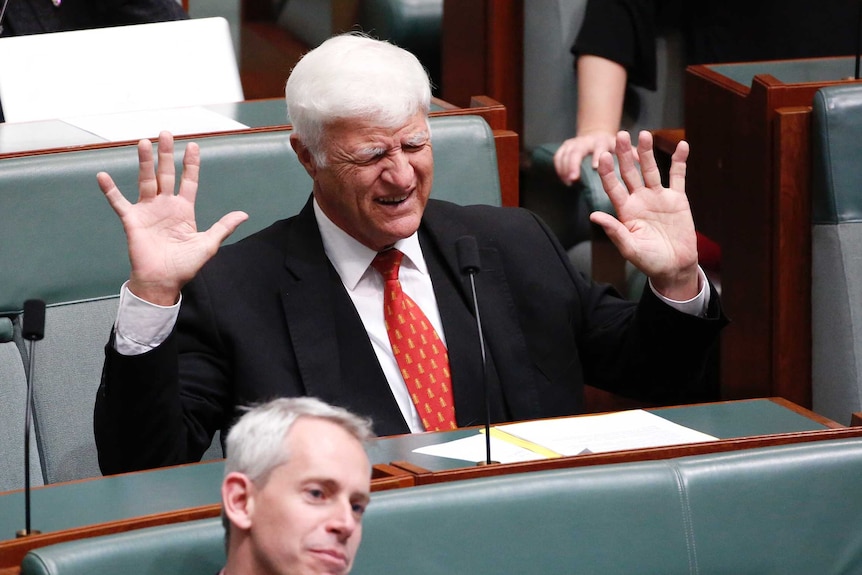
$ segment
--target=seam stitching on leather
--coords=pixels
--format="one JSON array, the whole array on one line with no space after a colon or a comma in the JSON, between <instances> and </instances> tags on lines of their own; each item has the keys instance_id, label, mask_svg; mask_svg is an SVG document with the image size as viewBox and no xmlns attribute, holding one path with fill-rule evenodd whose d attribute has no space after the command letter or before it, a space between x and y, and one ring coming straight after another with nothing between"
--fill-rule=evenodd
<instances>
[{"instance_id":1,"label":"seam stitching on leather","mask_svg":"<svg viewBox=\"0 0 862 575\"><path fill-rule=\"evenodd\" d=\"M689 572L695 575L699 573L696 548L691 510L688 496L682 474L677 464L673 463L669 463L676 479L677 486L677 490L680 500L682 514L682 518L688 554L689 566Z\"/></svg>"}]
</instances>

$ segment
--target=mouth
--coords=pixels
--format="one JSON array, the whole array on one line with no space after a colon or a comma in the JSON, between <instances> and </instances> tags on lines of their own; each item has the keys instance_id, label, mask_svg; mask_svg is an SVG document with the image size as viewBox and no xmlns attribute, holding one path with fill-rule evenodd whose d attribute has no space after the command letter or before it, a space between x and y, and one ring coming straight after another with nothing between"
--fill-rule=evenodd
<instances>
[{"instance_id":1,"label":"mouth","mask_svg":"<svg viewBox=\"0 0 862 575\"><path fill-rule=\"evenodd\" d=\"M316 549L312 551L315 556L328 566L337 568L338 569L345 569L349 563L348 559L344 553L333 549Z\"/></svg>"},{"instance_id":2,"label":"mouth","mask_svg":"<svg viewBox=\"0 0 862 575\"><path fill-rule=\"evenodd\" d=\"M395 196L391 196L376 198L375 202L383 206L398 206L402 204L408 200L411 196L413 192L409 192Z\"/></svg>"}]
</instances>

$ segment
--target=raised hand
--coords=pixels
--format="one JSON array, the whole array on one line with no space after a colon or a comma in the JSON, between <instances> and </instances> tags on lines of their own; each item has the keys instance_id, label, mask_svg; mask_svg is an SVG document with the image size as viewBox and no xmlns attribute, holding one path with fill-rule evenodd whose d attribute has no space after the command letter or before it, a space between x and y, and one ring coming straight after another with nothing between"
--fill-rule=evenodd
<instances>
[{"instance_id":1,"label":"raised hand","mask_svg":"<svg viewBox=\"0 0 862 575\"><path fill-rule=\"evenodd\" d=\"M171 133L161 132L158 142L158 163L154 160L152 143L148 140L141 140L138 145L139 171L138 181L139 193L138 202L133 204L124 197L108 173L100 172L97 176L98 184L113 209L120 218L127 237L131 271L128 287L136 296L157 305L173 305L177 300L181 289L217 251L219 246L248 216L244 212L236 211L225 215L205 232L198 232L195 219L194 206L197 192L200 167L200 152L196 143L186 145L178 193L175 194L174 142Z\"/></svg>"},{"instance_id":2,"label":"raised hand","mask_svg":"<svg viewBox=\"0 0 862 575\"><path fill-rule=\"evenodd\" d=\"M635 154L628 133L619 131L616 138L616 151L623 183L615 176L613 159L610 153L603 154L599 162L599 172L604 188L617 212L617 218L603 212L592 212L590 220L601 226L623 256L649 277L655 289L667 298L683 301L694 297L699 291L697 265L698 261L696 234L690 207L685 191L686 162L689 151L688 143L682 140L675 149L669 173L669 188L663 187L653 151L653 141L650 132L643 131L639 134L637 152L641 165L640 174L635 163Z\"/></svg>"}]
</instances>

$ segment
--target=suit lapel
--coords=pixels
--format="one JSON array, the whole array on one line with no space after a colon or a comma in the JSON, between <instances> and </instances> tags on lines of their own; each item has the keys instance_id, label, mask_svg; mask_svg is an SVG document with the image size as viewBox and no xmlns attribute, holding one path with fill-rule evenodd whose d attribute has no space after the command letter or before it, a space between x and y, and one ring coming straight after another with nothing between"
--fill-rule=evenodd
<instances>
[{"instance_id":1,"label":"suit lapel","mask_svg":"<svg viewBox=\"0 0 862 575\"><path fill-rule=\"evenodd\" d=\"M325 254L310 200L289 229L285 242L285 262L286 274L281 293L290 338L306 394L347 408L373 418L375 432L382 434L404 433L409 431L386 382L360 319L349 297Z\"/></svg>"},{"instance_id":2,"label":"suit lapel","mask_svg":"<svg viewBox=\"0 0 862 575\"><path fill-rule=\"evenodd\" d=\"M478 425L485 421L484 384L488 383L492 421L503 421L509 418L496 368L497 363L491 353L486 352L486 363L483 374L482 360L469 280L460 273L454 242L463 235L473 235L469 229L459 222L437 217L434 203L430 202L425 214L420 234L424 255L428 264L444 327L452 374L458 426ZM489 337L491 333L486 321L490 319L493 325L507 324L507 317L501 314L501 309L512 309L512 306L500 306L497 302L500 293L509 293L497 250L494 246L479 244L481 269L476 279L480 310L487 349L491 348Z\"/></svg>"}]
</instances>

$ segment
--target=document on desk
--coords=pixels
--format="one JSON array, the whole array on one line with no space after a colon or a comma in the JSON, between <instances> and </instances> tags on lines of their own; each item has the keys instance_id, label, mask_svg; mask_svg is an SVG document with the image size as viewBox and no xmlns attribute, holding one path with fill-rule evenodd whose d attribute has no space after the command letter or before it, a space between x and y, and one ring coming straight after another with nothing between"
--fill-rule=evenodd
<instances>
[{"instance_id":1,"label":"document on desk","mask_svg":"<svg viewBox=\"0 0 862 575\"><path fill-rule=\"evenodd\" d=\"M492 427L492 458L503 463L555 457L703 442L716 441L716 437L679 425L652 413L641 410L631 410L620 412L589 416L550 419L499 425ZM418 449L414 452L479 462L485 458L485 440L480 432L476 436ZM494 446L503 443L520 449L515 452L520 459L509 459L509 448L495 452Z\"/></svg>"},{"instance_id":2,"label":"document on desk","mask_svg":"<svg viewBox=\"0 0 862 575\"><path fill-rule=\"evenodd\" d=\"M179 108L131 111L69 118L63 118L61 120L112 142L155 138L164 130L171 132L174 136L243 130L249 127L223 115L201 107Z\"/></svg>"}]
</instances>

